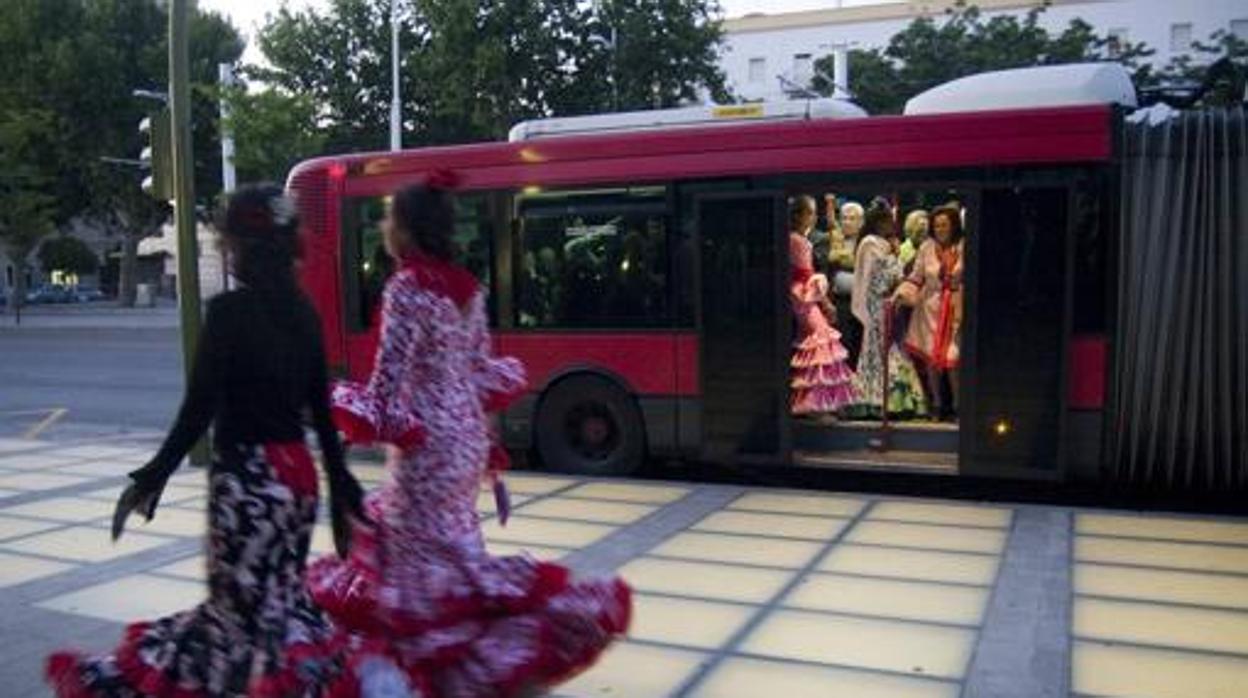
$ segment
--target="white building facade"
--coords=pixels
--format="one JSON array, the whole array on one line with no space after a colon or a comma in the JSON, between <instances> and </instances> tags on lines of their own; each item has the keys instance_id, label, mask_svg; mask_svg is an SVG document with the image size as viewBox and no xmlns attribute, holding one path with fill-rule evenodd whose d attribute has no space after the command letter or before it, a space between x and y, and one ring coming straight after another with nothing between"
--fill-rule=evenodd
<instances>
[{"instance_id":1,"label":"white building facade","mask_svg":"<svg viewBox=\"0 0 1248 698\"><path fill-rule=\"evenodd\" d=\"M786 88L808 86L814 72L814 62L839 48L867 49L887 47L890 39L918 17L931 17L938 21L956 4L955 0L907 0L843 6L835 0L828 0L829 9L775 14L756 14L724 21L725 38L720 61L733 93L746 101L784 99ZM1045 7L1039 23L1052 33L1062 32L1075 18L1090 24L1098 34L1116 37L1126 43L1144 43L1157 52L1150 60L1162 67L1174 58L1191 53L1192 41L1204 41L1216 31L1228 31L1248 41L1248 0L969 0L988 17L1006 14L1022 17L1033 8ZM852 93L854 76L848 77Z\"/></svg>"}]
</instances>

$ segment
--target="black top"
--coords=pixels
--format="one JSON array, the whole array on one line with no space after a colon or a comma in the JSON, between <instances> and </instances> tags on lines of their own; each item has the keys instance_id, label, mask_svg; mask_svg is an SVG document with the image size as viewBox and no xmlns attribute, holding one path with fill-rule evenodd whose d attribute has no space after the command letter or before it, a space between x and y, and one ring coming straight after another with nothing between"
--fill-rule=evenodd
<instances>
[{"instance_id":1,"label":"black top","mask_svg":"<svg viewBox=\"0 0 1248 698\"><path fill-rule=\"evenodd\" d=\"M298 292L267 293L245 288L216 296L209 305L188 389L174 425L152 462L130 475L142 486L160 487L212 422L217 454L230 454L237 445L256 445L272 442L302 442L305 408L310 412L312 426L317 434L327 470L331 475L344 469L343 450L330 417L327 370L319 319L306 298Z\"/></svg>"}]
</instances>

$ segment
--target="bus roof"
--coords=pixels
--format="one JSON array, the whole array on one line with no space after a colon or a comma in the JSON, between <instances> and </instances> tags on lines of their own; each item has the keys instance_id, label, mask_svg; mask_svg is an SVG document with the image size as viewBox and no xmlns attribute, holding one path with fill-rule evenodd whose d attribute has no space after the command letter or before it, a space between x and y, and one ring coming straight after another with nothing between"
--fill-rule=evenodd
<instances>
[{"instance_id":1,"label":"bus roof","mask_svg":"<svg viewBox=\"0 0 1248 698\"><path fill-rule=\"evenodd\" d=\"M745 123L722 126L561 137L524 142L498 142L319 158L302 163L292 170L290 181L316 170L325 170L344 183L344 193L388 192L434 169L450 168L462 175L465 189L537 186L568 186L626 181L657 181L682 178L742 176L768 173L927 169L1006 165L1104 162L1112 156L1113 108L1108 105L765 123Z\"/></svg>"}]
</instances>

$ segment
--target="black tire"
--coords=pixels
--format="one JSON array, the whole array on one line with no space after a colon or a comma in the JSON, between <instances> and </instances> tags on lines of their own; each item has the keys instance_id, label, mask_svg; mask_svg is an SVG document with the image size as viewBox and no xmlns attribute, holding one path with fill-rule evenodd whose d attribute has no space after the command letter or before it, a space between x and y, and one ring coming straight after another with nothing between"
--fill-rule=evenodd
<instances>
[{"instance_id":1,"label":"black tire","mask_svg":"<svg viewBox=\"0 0 1248 698\"><path fill-rule=\"evenodd\" d=\"M550 388L540 403L535 423L535 440L538 455L545 468L559 472L600 476L623 476L635 473L642 465L646 449L644 424L632 397L614 383L598 376L583 375L566 378Z\"/></svg>"}]
</instances>

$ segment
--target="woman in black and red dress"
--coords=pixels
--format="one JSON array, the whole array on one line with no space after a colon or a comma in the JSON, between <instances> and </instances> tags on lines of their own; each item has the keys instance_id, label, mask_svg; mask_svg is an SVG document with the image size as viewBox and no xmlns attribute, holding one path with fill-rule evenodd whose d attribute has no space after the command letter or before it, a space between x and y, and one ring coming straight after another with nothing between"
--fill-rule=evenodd
<instances>
[{"instance_id":1,"label":"woman in black and red dress","mask_svg":"<svg viewBox=\"0 0 1248 698\"><path fill-rule=\"evenodd\" d=\"M136 511L151 520L165 483L192 445L214 424L214 461L209 474L208 599L193 609L160 619L132 624L112 656L88 658L64 651L49 658L46 675L59 697L314 696L328 694L343 675L344 660L331 631L305 592L305 567L317 511L317 475L305 439L302 417L307 408L324 457L336 543L344 555L349 535L348 515L361 512L361 488L345 468L342 448L330 419L326 366L318 317L297 286L294 273L297 239L294 205L276 186L242 188L228 203L222 235L242 288L216 297L210 303L188 391L172 431L150 464L130 474L131 483L119 500L113 536L127 515Z\"/></svg>"}]
</instances>

